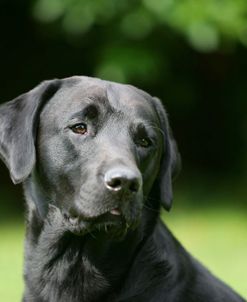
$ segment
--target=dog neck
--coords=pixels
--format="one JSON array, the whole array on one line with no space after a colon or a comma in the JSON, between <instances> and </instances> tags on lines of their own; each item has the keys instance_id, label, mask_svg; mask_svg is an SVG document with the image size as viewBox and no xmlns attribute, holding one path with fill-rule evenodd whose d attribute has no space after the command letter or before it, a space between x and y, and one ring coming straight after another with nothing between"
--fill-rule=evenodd
<instances>
[{"instance_id":1,"label":"dog neck","mask_svg":"<svg viewBox=\"0 0 247 302\"><path fill-rule=\"evenodd\" d=\"M105 233L95 238L89 234L81 237L72 234L64 229L63 218L58 210L52 209L49 213L46 219L42 219L33 205L29 210L26 240L25 267L25 279L28 286L26 289L24 301L41 301L36 298L46 301L60 302L93 301L114 301L113 296L118 293L135 258L138 253L139 247L145 239L142 237L143 231L141 226L134 231L128 233L123 241L115 241L109 240Z\"/></svg>"}]
</instances>

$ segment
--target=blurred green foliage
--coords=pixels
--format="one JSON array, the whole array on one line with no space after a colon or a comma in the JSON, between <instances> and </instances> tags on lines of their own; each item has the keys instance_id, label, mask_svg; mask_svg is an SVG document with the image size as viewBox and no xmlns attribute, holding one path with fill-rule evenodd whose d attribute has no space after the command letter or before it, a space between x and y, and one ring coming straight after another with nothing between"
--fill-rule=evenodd
<instances>
[{"instance_id":1,"label":"blurred green foliage","mask_svg":"<svg viewBox=\"0 0 247 302\"><path fill-rule=\"evenodd\" d=\"M143 39L151 33L153 29L163 23L186 37L193 47L201 51L209 51L216 50L226 42L235 43L237 40L247 46L247 6L245 0L148 0L137 0L133 1L127 0L97 0L93 1L87 0L37 0L34 5L33 10L34 16L41 21L46 22L54 22L59 21L65 32L72 34L84 33L90 30L94 25L102 25L108 22L112 22L114 26L118 27L122 34L134 39Z\"/></svg>"}]
</instances>

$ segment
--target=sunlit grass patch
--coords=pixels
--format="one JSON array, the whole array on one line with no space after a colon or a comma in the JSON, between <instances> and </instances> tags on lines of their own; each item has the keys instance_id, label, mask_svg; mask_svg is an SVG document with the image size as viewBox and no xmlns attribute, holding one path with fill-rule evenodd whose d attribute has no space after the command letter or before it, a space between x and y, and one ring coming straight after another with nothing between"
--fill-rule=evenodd
<instances>
[{"instance_id":1,"label":"sunlit grass patch","mask_svg":"<svg viewBox=\"0 0 247 302\"><path fill-rule=\"evenodd\" d=\"M19 223L14 223L13 221L9 223L0 224L0 301L13 302L21 301L21 299L23 288L22 274L23 258L23 250L24 228L23 224Z\"/></svg>"},{"instance_id":2,"label":"sunlit grass patch","mask_svg":"<svg viewBox=\"0 0 247 302\"><path fill-rule=\"evenodd\" d=\"M173 233L182 244L201 262L208 267L210 271L220 278L245 297L247 297L247 218L246 212L227 208L211 208L200 208L196 210L190 208L180 209L175 209L169 214L163 212L162 217Z\"/></svg>"}]
</instances>

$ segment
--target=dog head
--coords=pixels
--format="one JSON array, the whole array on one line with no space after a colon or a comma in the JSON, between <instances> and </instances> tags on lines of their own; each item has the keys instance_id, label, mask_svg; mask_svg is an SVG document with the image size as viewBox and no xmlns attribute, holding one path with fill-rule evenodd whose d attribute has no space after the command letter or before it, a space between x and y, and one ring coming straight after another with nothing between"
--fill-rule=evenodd
<instances>
[{"instance_id":1,"label":"dog head","mask_svg":"<svg viewBox=\"0 0 247 302\"><path fill-rule=\"evenodd\" d=\"M74 232L84 233L90 231L96 227L116 228L120 226L126 231L130 226L134 227L140 220L145 199L150 193L155 184L159 184L160 190L159 198L164 207L169 210L171 206L172 196L172 179L177 170L179 158L175 142L171 136L166 113L159 100L134 87L85 77L73 77L68 79L47 81L38 86L29 92L0 107L0 154L10 172L11 177L14 183L24 182L40 216L44 218L48 212L49 204L59 208Z\"/></svg>"}]
</instances>

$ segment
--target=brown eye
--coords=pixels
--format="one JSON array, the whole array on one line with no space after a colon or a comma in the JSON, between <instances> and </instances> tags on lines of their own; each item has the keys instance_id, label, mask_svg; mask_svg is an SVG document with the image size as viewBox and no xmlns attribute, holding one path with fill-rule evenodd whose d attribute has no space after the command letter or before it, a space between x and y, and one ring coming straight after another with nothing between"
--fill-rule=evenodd
<instances>
[{"instance_id":1,"label":"brown eye","mask_svg":"<svg viewBox=\"0 0 247 302\"><path fill-rule=\"evenodd\" d=\"M150 139L148 138L142 138L138 139L136 143L137 143L137 145L141 147L146 148L150 146L151 146L152 143Z\"/></svg>"},{"instance_id":2,"label":"brown eye","mask_svg":"<svg viewBox=\"0 0 247 302\"><path fill-rule=\"evenodd\" d=\"M87 133L87 128L86 124L82 123L78 123L80 124L77 124L69 128L75 133L78 134L83 135Z\"/></svg>"}]
</instances>

